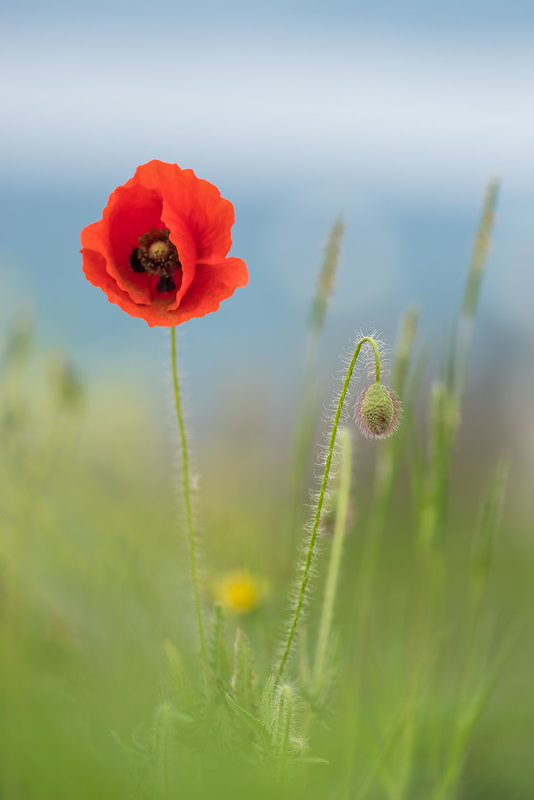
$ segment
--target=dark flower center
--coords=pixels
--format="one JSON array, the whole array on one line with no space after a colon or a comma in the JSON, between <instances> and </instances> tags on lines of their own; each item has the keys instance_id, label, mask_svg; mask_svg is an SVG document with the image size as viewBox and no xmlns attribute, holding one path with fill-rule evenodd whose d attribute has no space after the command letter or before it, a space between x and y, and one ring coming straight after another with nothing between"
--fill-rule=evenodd
<instances>
[{"instance_id":1,"label":"dark flower center","mask_svg":"<svg viewBox=\"0 0 534 800\"><path fill-rule=\"evenodd\" d=\"M165 229L157 230L153 228L147 233L139 237L139 246L134 249L130 256L130 267L135 272L158 276L156 290L160 293L166 293L179 289L182 281L182 269L177 250L175 246L169 239L169 230Z\"/></svg>"}]
</instances>

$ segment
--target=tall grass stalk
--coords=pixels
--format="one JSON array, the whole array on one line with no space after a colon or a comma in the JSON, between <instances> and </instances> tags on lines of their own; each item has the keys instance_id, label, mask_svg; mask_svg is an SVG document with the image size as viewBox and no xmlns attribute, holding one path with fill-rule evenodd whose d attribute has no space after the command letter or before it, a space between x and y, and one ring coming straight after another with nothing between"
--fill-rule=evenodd
<instances>
[{"instance_id":1,"label":"tall grass stalk","mask_svg":"<svg viewBox=\"0 0 534 800\"><path fill-rule=\"evenodd\" d=\"M363 652L371 599L382 539L387 522L395 478L401 464L408 435L410 430L415 402L414 394L418 386L418 378L416 374L409 391L407 386L409 368L412 358L417 328L418 312L414 309L408 309L402 319L395 349L392 382L392 387L403 400L404 416L402 428L394 437L381 443L377 450L374 485L369 521L366 533L359 572L359 595L358 618L359 650Z\"/></svg>"},{"instance_id":2,"label":"tall grass stalk","mask_svg":"<svg viewBox=\"0 0 534 800\"><path fill-rule=\"evenodd\" d=\"M306 474L314 439L317 399L315 391L315 378L320 339L339 264L341 244L345 228L343 220L339 218L334 221L329 233L319 274L316 291L313 299L308 322L304 356L304 365L297 418L297 424L291 461L291 480L292 492L290 509L289 536L292 545L301 528L303 503L305 495Z\"/></svg>"},{"instance_id":3,"label":"tall grass stalk","mask_svg":"<svg viewBox=\"0 0 534 800\"><path fill-rule=\"evenodd\" d=\"M163 702L156 708L153 729L153 747L155 758L154 768L155 772L155 784L158 800L166 800L169 796L169 750L170 746L173 711L173 707L168 702Z\"/></svg>"},{"instance_id":4,"label":"tall grass stalk","mask_svg":"<svg viewBox=\"0 0 534 800\"><path fill-rule=\"evenodd\" d=\"M440 692L440 673L447 656L444 633L446 570L444 543L447 500L454 448L459 428L461 405L466 382L476 314L484 269L489 249L499 185L493 180L487 190L466 281L460 313L443 362L440 379L433 384L431 392L428 459L423 458L422 448L415 446L411 466L416 514L419 569L419 596L414 617L413 648L419 667L412 671L410 695L414 698L405 711L395 747L387 758L384 746L380 748L359 796L371 796L373 782L381 782L382 794L394 800L402 800L411 796L417 742L426 737L429 756L429 795L435 800L452 799L460 776L472 730L483 708L483 699L489 697L488 678L472 679L479 641L476 635L488 562L488 542L492 541L504 484L502 470L497 472L486 502L477 539L476 555L470 581L472 599L459 633L468 637L458 680L458 690L452 709L452 724L433 725L429 732L424 726ZM367 655L366 633L373 596L373 583L396 470L400 462L404 443L401 435L381 447L377 460L375 483L368 528L358 578L359 587L358 620L355 626L356 649L351 667L354 677L350 713L353 720L347 731L346 768L345 784L347 798L353 796L352 777L357 736L365 736L361 721L361 683ZM410 402L403 359L398 357L393 386L403 394L408 416L415 403ZM412 380L412 392L419 383L416 373ZM403 425L402 435L408 436L410 425Z\"/></svg>"},{"instance_id":5,"label":"tall grass stalk","mask_svg":"<svg viewBox=\"0 0 534 800\"><path fill-rule=\"evenodd\" d=\"M461 310L443 367L441 379L433 387L430 429L430 463L427 472L425 495L419 520L419 541L424 547L432 545L436 537L441 538L445 521L445 512L448 481L454 445L460 422L460 412L468 369L476 312L478 304L483 274L489 252L500 185L499 181L491 180L487 187L464 290Z\"/></svg>"},{"instance_id":6,"label":"tall grass stalk","mask_svg":"<svg viewBox=\"0 0 534 800\"><path fill-rule=\"evenodd\" d=\"M473 548L471 570L471 597L470 606L472 610L473 628L477 630L481 608L486 590L493 554L495 539L501 520L508 480L509 466L505 459L500 459L493 472L481 510L478 524L473 543Z\"/></svg>"},{"instance_id":7,"label":"tall grass stalk","mask_svg":"<svg viewBox=\"0 0 534 800\"><path fill-rule=\"evenodd\" d=\"M380 443L378 447L371 507L358 571L356 591L357 595L356 619L349 649L351 656L352 689L349 702L350 712L347 719L359 721L364 667L368 649L367 642L375 581L383 535L385 531L395 478L400 468L411 426L415 404L415 394L419 384L420 377L417 371L408 381L417 329L418 313L416 309L407 309L401 322L394 353L392 385L396 392L403 397L404 415L403 423L395 437ZM352 774L352 758L357 736L357 724L352 724L346 735L346 784L348 793ZM408 710L402 714L402 719L407 722ZM378 761L372 771L373 776L378 766ZM410 709L415 708L412 701ZM393 789L389 796L394 796Z\"/></svg>"},{"instance_id":8,"label":"tall grass stalk","mask_svg":"<svg viewBox=\"0 0 534 800\"><path fill-rule=\"evenodd\" d=\"M458 329L459 373L457 381L459 385L457 391L461 392L466 379L469 355L473 331L473 327L479 300L481 283L491 244L491 238L495 221L495 214L500 188L500 180L494 179L489 182L487 187L481 216L473 248L470 266L465 287Z\"/></svg>"},{"instance_id":9,"label":"tall grass stalk","mask_svg":"<svg viewBox=\"0 0 534 800\"><path fill-rule=\"evenodd\" d=\"M443 360L440 379L433 384L431 392L429 438L429 457L426 463L417 449L412 464L416 490L415 500L418 511L418 535L421 596L419 627L421 643L434 641L438 652L443 648L443 642L438 640L445 609L446 565L443 545L446 525L448 493L454 450L460 426L462 402L467 378L475 321L484 269L489 251L499 187L498 181L491 181L487 188L465 285L460 313ZM454 724L460 726L452 737L451 750L443 740L446 733L444 727L436 726L433 732L432 749L437 759L444 747L458 759L465 749L469 737L462 721L463 709L458 705ZM436 668L425 677L429 697L437 690L438 672ZM448 791L452 791L451 769L445 765ZM474 652L474 641L469 641L467 663L471 662ZM470 640L474 633L468 615L467 627ZM443 800L448 796L443 787L436 796ZM462 702L466 702L462 678L460 678ZM436 760L433 767L438 775L441 768ZM457 738L460 727L462 731L462 739Z\"/></svg>"},{"instance_id":10,"label":"tall grass stalk","mask_svg":"<svg viewBox=\"0 0 534 800\"><path fill-rule=\"evenodd\" d=\"M481 612L488 579L496 533L500 524L508 477L508 465L501 459L494 470L483 502L473 543L469 602L467 610L465 656L455 700L454 719L444 770L431 800L446 800L459 777L464 763L471 733L485 706L498 675L506 652L505 648L491 670L489 677L478 677L473 688L473 674L476 666Z\"/></svg>"},{"instance_id":11,"label":"tall grass stalk","mask_svg":"<svg viewBox=\"0 0 534 800\"><path fill-rule=\"evenodd\" d=\"M498 181L491 181L487 187L464 290L460 314L442 365L442 377L432 386L429 439L430 457L423 476L419 476L419 483L422 488L419 506L419 542L421 549L423 583L437 613L443 600L445 569L442 546L446 520L447 499L453 454L461 420L461 411L482 277L489 250L499 186ZM431 625L431 606L425 603L427 614L427 625Z\"/></svg>"}]
</instances>

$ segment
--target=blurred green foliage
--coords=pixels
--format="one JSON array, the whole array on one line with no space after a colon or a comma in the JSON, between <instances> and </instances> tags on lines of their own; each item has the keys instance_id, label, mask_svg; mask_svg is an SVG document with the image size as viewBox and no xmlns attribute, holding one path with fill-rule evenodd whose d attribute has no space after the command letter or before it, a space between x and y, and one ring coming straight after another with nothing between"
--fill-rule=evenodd
<instances>
[{"instance_id":1,"label":"blurred green foliage","mask_svg":"<svg viewBox=\"0 0 534 800\"><path fill-rule=\"evenodd\" d=\"M193 675L196 661L194 624L184 560L185 543L175 490L176 474L169 468L171 448L149 400L123 386L81 387L75 405L58 393L43 360L20 347L15 362L3 370L3 417L0 600L1 796L9 799L126 797L132 786L131 761L111 735L112 728L129 747L131 731L141 744L147 740L155 707L164 700L168 669L165 649L171 641ZM365 465L371 449L363 442L356 497L357 511L346 549L337 627L344 661L334 712L313 734L309 752L330 762L302 765L284 789L262 768L232 762L230 753L189 756L180 767L179 781L184 798L198 796L197 774L213 771L213 788L205 797L335 797L340 775L350 760L354 785L364 785L380 752L411 702L407 689L421 665L416 623L425 600L414 542L413 521L403 480L395 493L376 574L365 665L360 679L365 687L355 753L346 752L352 727L351 662L358 588L355 584L361 558L371 476ZM269 600L248 616L229 623L228 639L240 625L252 642L260 671L274 642L285 601L290 557L284 536L280 471L287 453L273 431L270 439L258 419L238 444L229 418L217 440L202 442L198 458L202 478L204 538L212 577L234 567L250 568L270 582ZM518 517L508 505L489 581L489 599L481 624L488 650L496 656L511 624L518 630L490 703L476 729L459 796L488 800L528 796L533 779L529 737L534 721L530 687L533 661L532 629L534 557L521 534L529 530L529 521ZM454 480L460 490L446 551L448 582L442 629L435 632L441 663L433 684L425 687L431 699L413 746L428 770L428 751L445 735L457 689L458 666L468 644L456 631L466 607L465 580L479 504L465 485L459 462ZM423 797L429 775L412 775L412 797ZM380 782L368 797L387 796ZM479 463L481 473L490 479L488 464Z\"/></svg>"},{"instance_id":2,"label":"blurred green foliage","mask_svg":"<svg viewBox=\"0 0 534 800\"><path fill-rule=\"evenodd\" d=\"M340 594L323 674L336 670L337 683L329 688L329 706L305 695L317 627L337 503L335 494L318 561L319 575L299 661L294 663L286 685L268 681L285 608L294 552L287 521L296 515L286 483L301 484L283 426L274 427L267 409L237 386L220 414L219 426L199 440L192 494L203 496L197 517L206 554L202 580L205 597L212 600L218 579L227 572L246 570L270 587L250 613L225 620L219 611L210 636L210 655L221 691L211 699L209 726L195 727L194 685L199 670L195 621L187 565L186 537L173 438L160 401L123 382L85 385L65 354L43 355L29 315L17 315L7 335L1 359L0 655L0 797L4 800L50 800L60 798L325 798L383 800L496 800L531 797L534 785L534 765L529 753L534 720L531 679L534 662L534 551L527 535L533 530L514 489L512 453L512 495L504 501L507 470L487 439L463 451L460 412L476 304L497 191L491 185L475 252L457 332L438 379L433 375L428 412L422 411L421 366L413 354L417 314L409 312L401 326L392 382L402 392L406 416L398 437L380 445L356 439L352 497L343 503L350 521L343 555ZM280 758L269 765L256 758L261 731L256 719L269 728ZM285 758L290 749L303 749L299 764ZM253 692L266 683L261 706ZM295 672L304 677L295 692Z\"/></svg>"}]
</instances>

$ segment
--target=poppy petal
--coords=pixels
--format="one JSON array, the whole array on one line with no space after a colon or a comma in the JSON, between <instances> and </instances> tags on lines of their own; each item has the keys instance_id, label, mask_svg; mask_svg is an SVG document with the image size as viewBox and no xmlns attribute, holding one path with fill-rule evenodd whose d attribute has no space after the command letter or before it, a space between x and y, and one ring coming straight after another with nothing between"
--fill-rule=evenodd
<instances>
[{"instance_id":1,"label":"poppy petal","mask_svg":"<svg viewBox=\"0 0 534 800\"><path fill-rule=\"evenodd\" d=\"M180 322L184 321L193 317L200 317L217 310L221 301L231 296L237 287L245 286L248 282L248 271L245 263L242 259L230 257L218 264L198 264L195 279L189 290L182 300L177 310L177 314Z\"/></svg>"},{"instance_id":2,"label":"poppy petal","mask_svg":"<svg viewBox=\"0 0 534 800\"><path fill-rule=\"evenodd\" d=\"M83 256L83 271L90 282L104 291L110 303L116 304L126 312L133 316L145 317L142 309L147 309L147 306L142 306L134 302L128 294L119 288L115 281L109 274L106 269L106 263L104 257L98 252L85 248L82 250Z\"/></svg>"},{"instance_id":3,"label":"poppy petal","mask_svg":"<svg viewBox=\"0 0 534 800\"><path fill-rule=\"evenodd\" d=\"M235 217L232 203L222 197L217 187L205 180L198 178L191 169L182 169L175 164L167 164L156 159L139 167L132 181L137 181L143 186L149 189L157 189L170 206L177 210L182 218L187 224L195 242L199 262L220 261L227 255L232 243L231 230Z\"/></svg>"},{"instance_id":4,"label":"poppy petal","mask_svg":"<svg viewBox=\"0 0 534 800\"><path fill-rule=\"evenodd\" d=\"M131 253L139 245L139 237L153 229L162 229L161 215L162 201L157 192L148 190L140 186L133 185L126 187L118 187L111 195L103 215L102 222L107 231L108 249L107 270L117 283L135 302L148 305L152 302L149 276L132 270L130 264Z\"/></svg>"},{"instance_id":5,"label":"poppy petal","mask_svg":"<svg viewBox=\"0 0 534 800\"><path fill-rule=\"evenodd\" d=\"M197 252L194 240L187 224L169 201L165 199L163 204L162 217L163 226L169 230L169 239L176 246L178 253L182 270L182 277L181 284L177 292L172 296L172 307L176 308L194 280L197 262Z\"/></svg>"}]
</instances>

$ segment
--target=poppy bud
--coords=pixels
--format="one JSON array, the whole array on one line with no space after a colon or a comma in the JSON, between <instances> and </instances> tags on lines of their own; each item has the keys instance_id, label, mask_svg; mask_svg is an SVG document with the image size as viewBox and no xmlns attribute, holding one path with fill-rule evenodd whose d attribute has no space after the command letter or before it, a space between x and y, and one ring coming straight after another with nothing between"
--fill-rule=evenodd
<instances>
[{"instance_id":1,"label":"poppy bud","mask_svg":"<svg viewBox=\"0 0 534 800\"><path fill-rule=\"evenodd\" d=\"M374 383L366 388L360 395L357 406L357 417L363 434L372 438L385 438L391 435L396 429L399 417L400 403L396 393L390 388L380 383Z\"/></svg>"}]
</instances>

